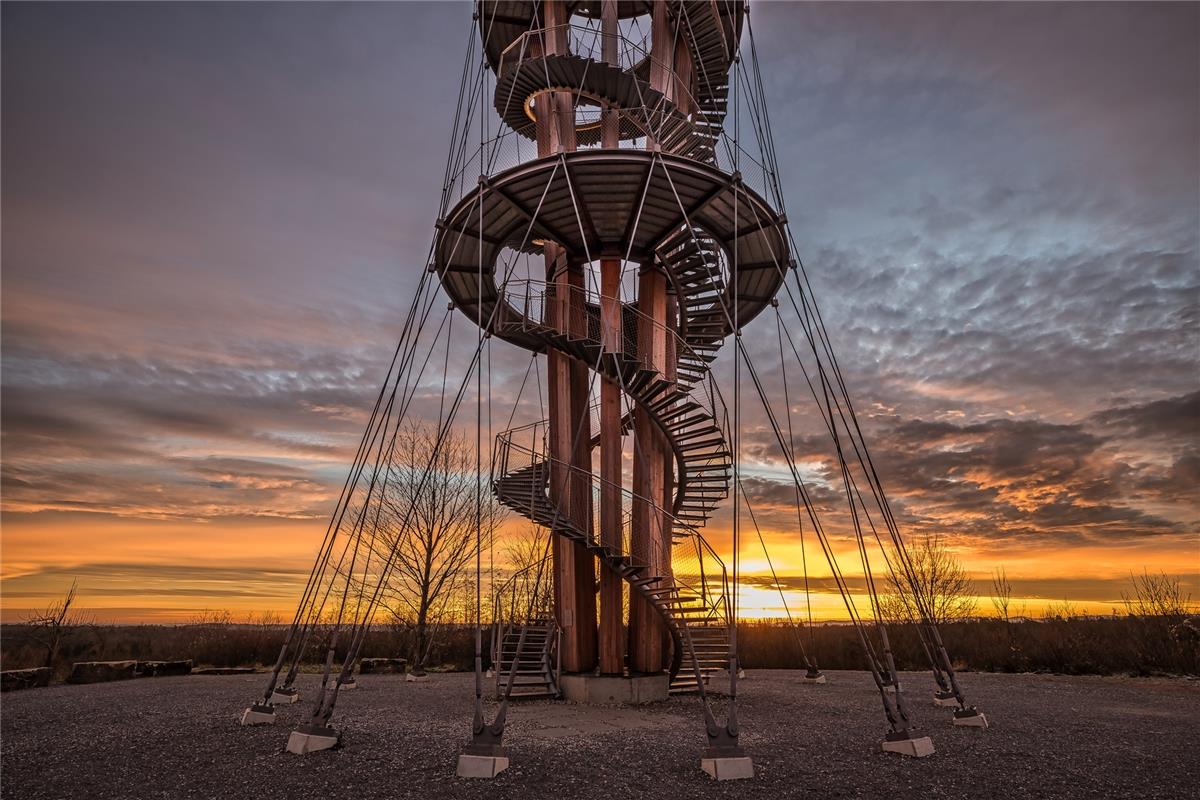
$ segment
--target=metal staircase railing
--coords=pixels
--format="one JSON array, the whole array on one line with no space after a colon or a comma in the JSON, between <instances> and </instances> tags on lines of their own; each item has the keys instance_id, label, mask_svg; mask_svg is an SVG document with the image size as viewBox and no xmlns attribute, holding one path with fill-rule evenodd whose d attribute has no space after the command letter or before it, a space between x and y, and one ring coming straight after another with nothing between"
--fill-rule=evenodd
<instances>
[{"instance_id":1,"label":"metal staircase railing","mask_svg":"<svg viewBox=\"0 0 1200 800\"><path fill-rule=\"evenodd\" d=\"M510 697L558 697L561 669L560 655L561 632L553 612L553 586L548 570L548 557L544 554L540 559L516 571L493 594L493 623L491 660L497 696L503 696L510 680L514 685Z\"/></svg>"},{"instance_id":2,"label":"metal staircase railing","mask_svg":"<svg viewBox=\"0 0 1200 800\"><path fill-rule=\"evenodd\" d=\"M491 480L499 500L519 514L581 543L645 597L664 619L675 645L671 671L678 692L697 689L696 666L703 679L719 666L704 635L715 631L726 637L729 623L728 577L724 564L698 531L728 491L730 459L725 447L724 404L707 374L713 353L686 340L670 326L653 320L630 305L623 305L622 353L605 352L601 341L599 296L577 287L565 289L536 281L511 281L503 287L503 302L518 313L506 315L500 326L516 327L523 334L533 334L551 347L588 363L610 379L618 381L638 407L645 410L667 437L679 468L672 510L622 487L615 487L591 472L550 457L547 444L549 425L543 420L498 433ZM648 330L665 335L676 357L676 379L668 379L639 352L639 338ZM602 488L618 488L622 501L620 542L599 540L599 508ZM671 560L667 564L661 547L646 547L633 537L633 507L636 500L650 510L648 517L661 525L659 540L671 535ZM571 506L571 492L585 485L592 517L586 525L568 519L562 509ZM563 480L564 493L554 505L546 493L552 469L580 480ZM562 330L552 321L565 302L577 315L571 330ZM701 640L700 652L692 651L690 634Z\"/></svg>"},{"instance_id":3,"label":"metal staircase railing","mask_svg":"<svg viewBox=\"0 0 1200 800\"><path fill-rule=\"evenodd\" d=\"M670 674L674 678L688 661L683 630L700 625L728 625L728 575L719 558L694 528L678 520L656 504L621 486L622 524L620 543L598 539L600 490L610 485L593 473L550 457L545 446L545 424L540 422L498 435L492 482L495 495L506 506L533 521L566 536L587 549L607 567L617 573L655 608L668 628L675 647ZM546 492L552 467L588 479L593 515L586 526L570 521L550 500ZM665 563L661 547L636 541L633 535L632 505L635 500L648 506L651 518L664 520L674 533L671 563ZM514 440L512 433L524 433L535 446L527 446ZM568 495L560 500L565 505L570 501L569 491L579 483L565 480Z\"/></svg>"},{"instance_id":4,"label":"metal staircase railing","mask_svg":"<svg viewBox=\"0 0 1200 800\"><path fill-rule=\"evenodd\" d=\"M498 80L495 96L496 110L514 132L533 139L537 97L549 91L570 91L580 99L579 108L594 108L595 112L584 120L576 119L577 144L585 147L599 143L599 109L608 104L617 115L622 139L650 137L666 152L714 164L727 105L728 83L702 84L694 94L689 87L690 82L674 72L674 63L658 63L652 56L648 36L637 40L619 32L615 35L617 56L615 64L606 63L602 55L604 37L596 27L574 24L527 29L510 42L500 55L496 70ZM544 52L544 40L555 35L566 36L567 52L553 55L531 55ZM671 100L650 86L651 67L663 73L675 99Z\"/></svg>"},{"instance_id":5,"label":"metal staircase railing","mask_svg":"<svg viewBox=\"0 0 1200 800\"><path fill-rule=\"evenodd\" d=\"M674 329L643 314L632 305L623 305L622 352L605 354L600 331L599 295L578 287L567 289L571 296L562 298L562 288L536 280L509 281L502 289L505 305L519 313L507 315L499 325L541 338L546 344L581 360L617 382L667 437L678 467L672 514L689 529L702 526L727 494L732 463L723 426L726 415L723 399L709 375L709 364L715 359L715 345L705 346L689 342ZM639 333L648 327L665 337L675 355L676 373L674 379L664 376L638 347ZM552 306L557 303L584 312L584 323L564 332L553 321ZM681 317L687 314L687 307L680 306Z\"/></svg>"}]
</instances>

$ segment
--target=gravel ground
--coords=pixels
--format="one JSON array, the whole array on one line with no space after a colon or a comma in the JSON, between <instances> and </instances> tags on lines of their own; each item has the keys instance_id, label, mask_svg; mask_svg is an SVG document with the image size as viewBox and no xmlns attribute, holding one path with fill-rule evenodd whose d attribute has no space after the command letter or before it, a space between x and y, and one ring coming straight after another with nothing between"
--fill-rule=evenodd
<instances>
[{"instance_id":1,"label":"gravel ground","mask_svg":"<svg viewBox=\"0 0 1200 800\"><path fill-rule=\"evenodd\" d=\"M505 739L513 765L495 781L465 781L454 778L455 757L467 734L472 704L472 675L436 675L427 683L406 683L398 676L362 676L357 691L342 694L334 721L344 733L342 749L297 757L283 751L288 731L309 711L306 701L280 710L274 727L240 728L236 718L265 682L265 676L195 676L28 690L3 695L0 793L5 798L405 798L624 798L639 794L651 798L894 798L1200 798L1200 682L1184 680L972 674L961 677L968 698L986 712L992 727L986 731L951 728L949 710L930 705L928 675L905 675L914 717L938 748L930 758L915 760L879 752L884 726L877 694L865 673L831 672L827 686L802 685L796 672L754 670L740 685L741 739L756 766L755 780L715 784L697 768L703 740L697 699L681 698L644 708L598 708L542 701L513 704ZM317 678L305 675L300 688L310 700Z\"/></svg>"}]
</instances>

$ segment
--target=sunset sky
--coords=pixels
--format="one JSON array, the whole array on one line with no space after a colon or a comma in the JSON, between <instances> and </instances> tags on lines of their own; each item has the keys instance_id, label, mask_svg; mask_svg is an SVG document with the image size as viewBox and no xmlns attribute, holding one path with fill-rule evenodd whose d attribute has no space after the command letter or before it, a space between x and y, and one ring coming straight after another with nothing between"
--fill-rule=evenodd
<instances>
[{"instance_id":1,"label":"sunset sky","mask_svg":"<svg viewBox=\"0 0 1200 800\"><path fill-rule=\"evenodd\" d=\"M81 604L104 621L184 620L205 609L291 612L392 351L430 243L471 11L470 4L3 4L3 461L2 616L14 620L78 582ZM1179 575L1200 600L1200 5L1192 4L757 4L752 12L790 220L868 437L907 534L943 533L986 594L990 572L1003 564L1029 614L1061 600L1105 614L1142 568ZM771 553L796 605L801 559L766 430L750 410L743 452ZM496 346L497 399L511 402L529 355ZM781 614L777 599L758 582L742 602L751 614ZM756 539L742 547L748 571L765 568ZM837 596L823 592L817 616L839 616ZM774 327L751 343L769 364ZM713 541L728 544L726 516L714 520Z\"/></svg>"}]
</instances>

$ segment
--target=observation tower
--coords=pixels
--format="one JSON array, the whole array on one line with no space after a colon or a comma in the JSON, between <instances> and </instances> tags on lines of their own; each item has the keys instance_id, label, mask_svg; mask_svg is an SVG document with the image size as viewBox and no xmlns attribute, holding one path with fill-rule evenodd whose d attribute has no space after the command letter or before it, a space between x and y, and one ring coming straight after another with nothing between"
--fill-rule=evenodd
<instances>
[{"instance_id":1,"label":"observation tower","mask_svg":"<svg viewBox=\"0 0 1200 800\"><path fill-rule=\"evenodd\" d=\"M477 3L460 88L434 242L399 345L262 702L246 710L245 724L271 722L276 704L294 701L296 672L322 618L332 616L322 688L309 723L293 731L288 750L300 753L332 747L339 739L330 721L339 692L347 685L378 607L393 589L398 549L420 532L411 514L454 427L474 427L477 481L475 551L476 701L471 740L459 760L459 775L490 778L509 763L502 736L510 702L524 698L562 698L576 702L645 703L684 693L698 696L707 742L700 764L715 779L753 777L753 766L738 741L737 593L743 538L752 525L771 564L741 473L743 404L757 401L782 467L780 481L795 492L795 533L816 538L856 629L888 719L883 749L918 756L933 752L929 738L913 733L879 606L873 569L889 572L910 589L909 611L937 684L934 704L953 706L955 724L986 727L984 716L966 704L881 485L787 225L770 126L746 3L721 0L502 0ZM847 504L840 530L828 528L797 463L788 372L803 376L826 433ZM386 500L395 475L397 432L412 409L434 349L445 348L436 438L410 506ZM544 549L502 575L483 562L491 527L483 496L547 533ZM492 427L492 345L527 352L529 367L508 419L537 406L533 421ZM871 609L861 611L829 541L835 534L852 538L858 549ZM773 318L780 367L756 365L742 334L761 315ZM472 350L457 390L448 377L454 348ZM805 682L825 681L798 634ZM489 722L483 689L485 663L500 704ZM441 334L456 319L470 321L471 337ZM447 314L431 336L439 298ZM708 524L720 514L720 537L708 536Z\"/></svg>"}]
</instances>

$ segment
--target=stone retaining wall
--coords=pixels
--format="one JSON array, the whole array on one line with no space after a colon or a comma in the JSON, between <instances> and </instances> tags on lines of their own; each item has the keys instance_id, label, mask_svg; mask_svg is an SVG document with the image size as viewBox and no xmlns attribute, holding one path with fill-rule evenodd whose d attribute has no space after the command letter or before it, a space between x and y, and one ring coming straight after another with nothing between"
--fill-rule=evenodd
<instances>
[{"instance_id":1,"label":"stone retaining wall","mask_svg":"<svg viewBox=\"0 0 1200 800\"><path fill-rule=\"evenodd\" d=\"M77 662L73 664L71 672L67 679L67 683L82 684L132 679L138 677L138 662L133 660L125 661L89 662Z\"/></svg>"},{"instance_id":2,"label":"stone retaining wall","mask_svg":"<svg viewBox=\"0 0 1200 800\"><path fill-rule=\"evenodd\" d=\"M192 672L192 660L155 661L137 661L137 671L140 677L154 677L186 675Z\"/></svg>"},{"instance_id":3,"label":"stone retaining wall","mask_svg":"<svg viewBox=\"0 0 1200 800\"><path fill-rule=\"evenodd\" d=\"M406 659L400 658L362 658L359 663L359 674L404 674L407 669Z\"/></svg>"},{"instance_id":4,"label":"stone retaining wall","mask_svg":"<svg viewBox=\"0 0 1200 800\"><path fill-rule=\"evenodd\" d=\"M49 668L35 668L0 671L0 691L8 691L47 686L54 672Z\"/></svg>"}]
</instances>

